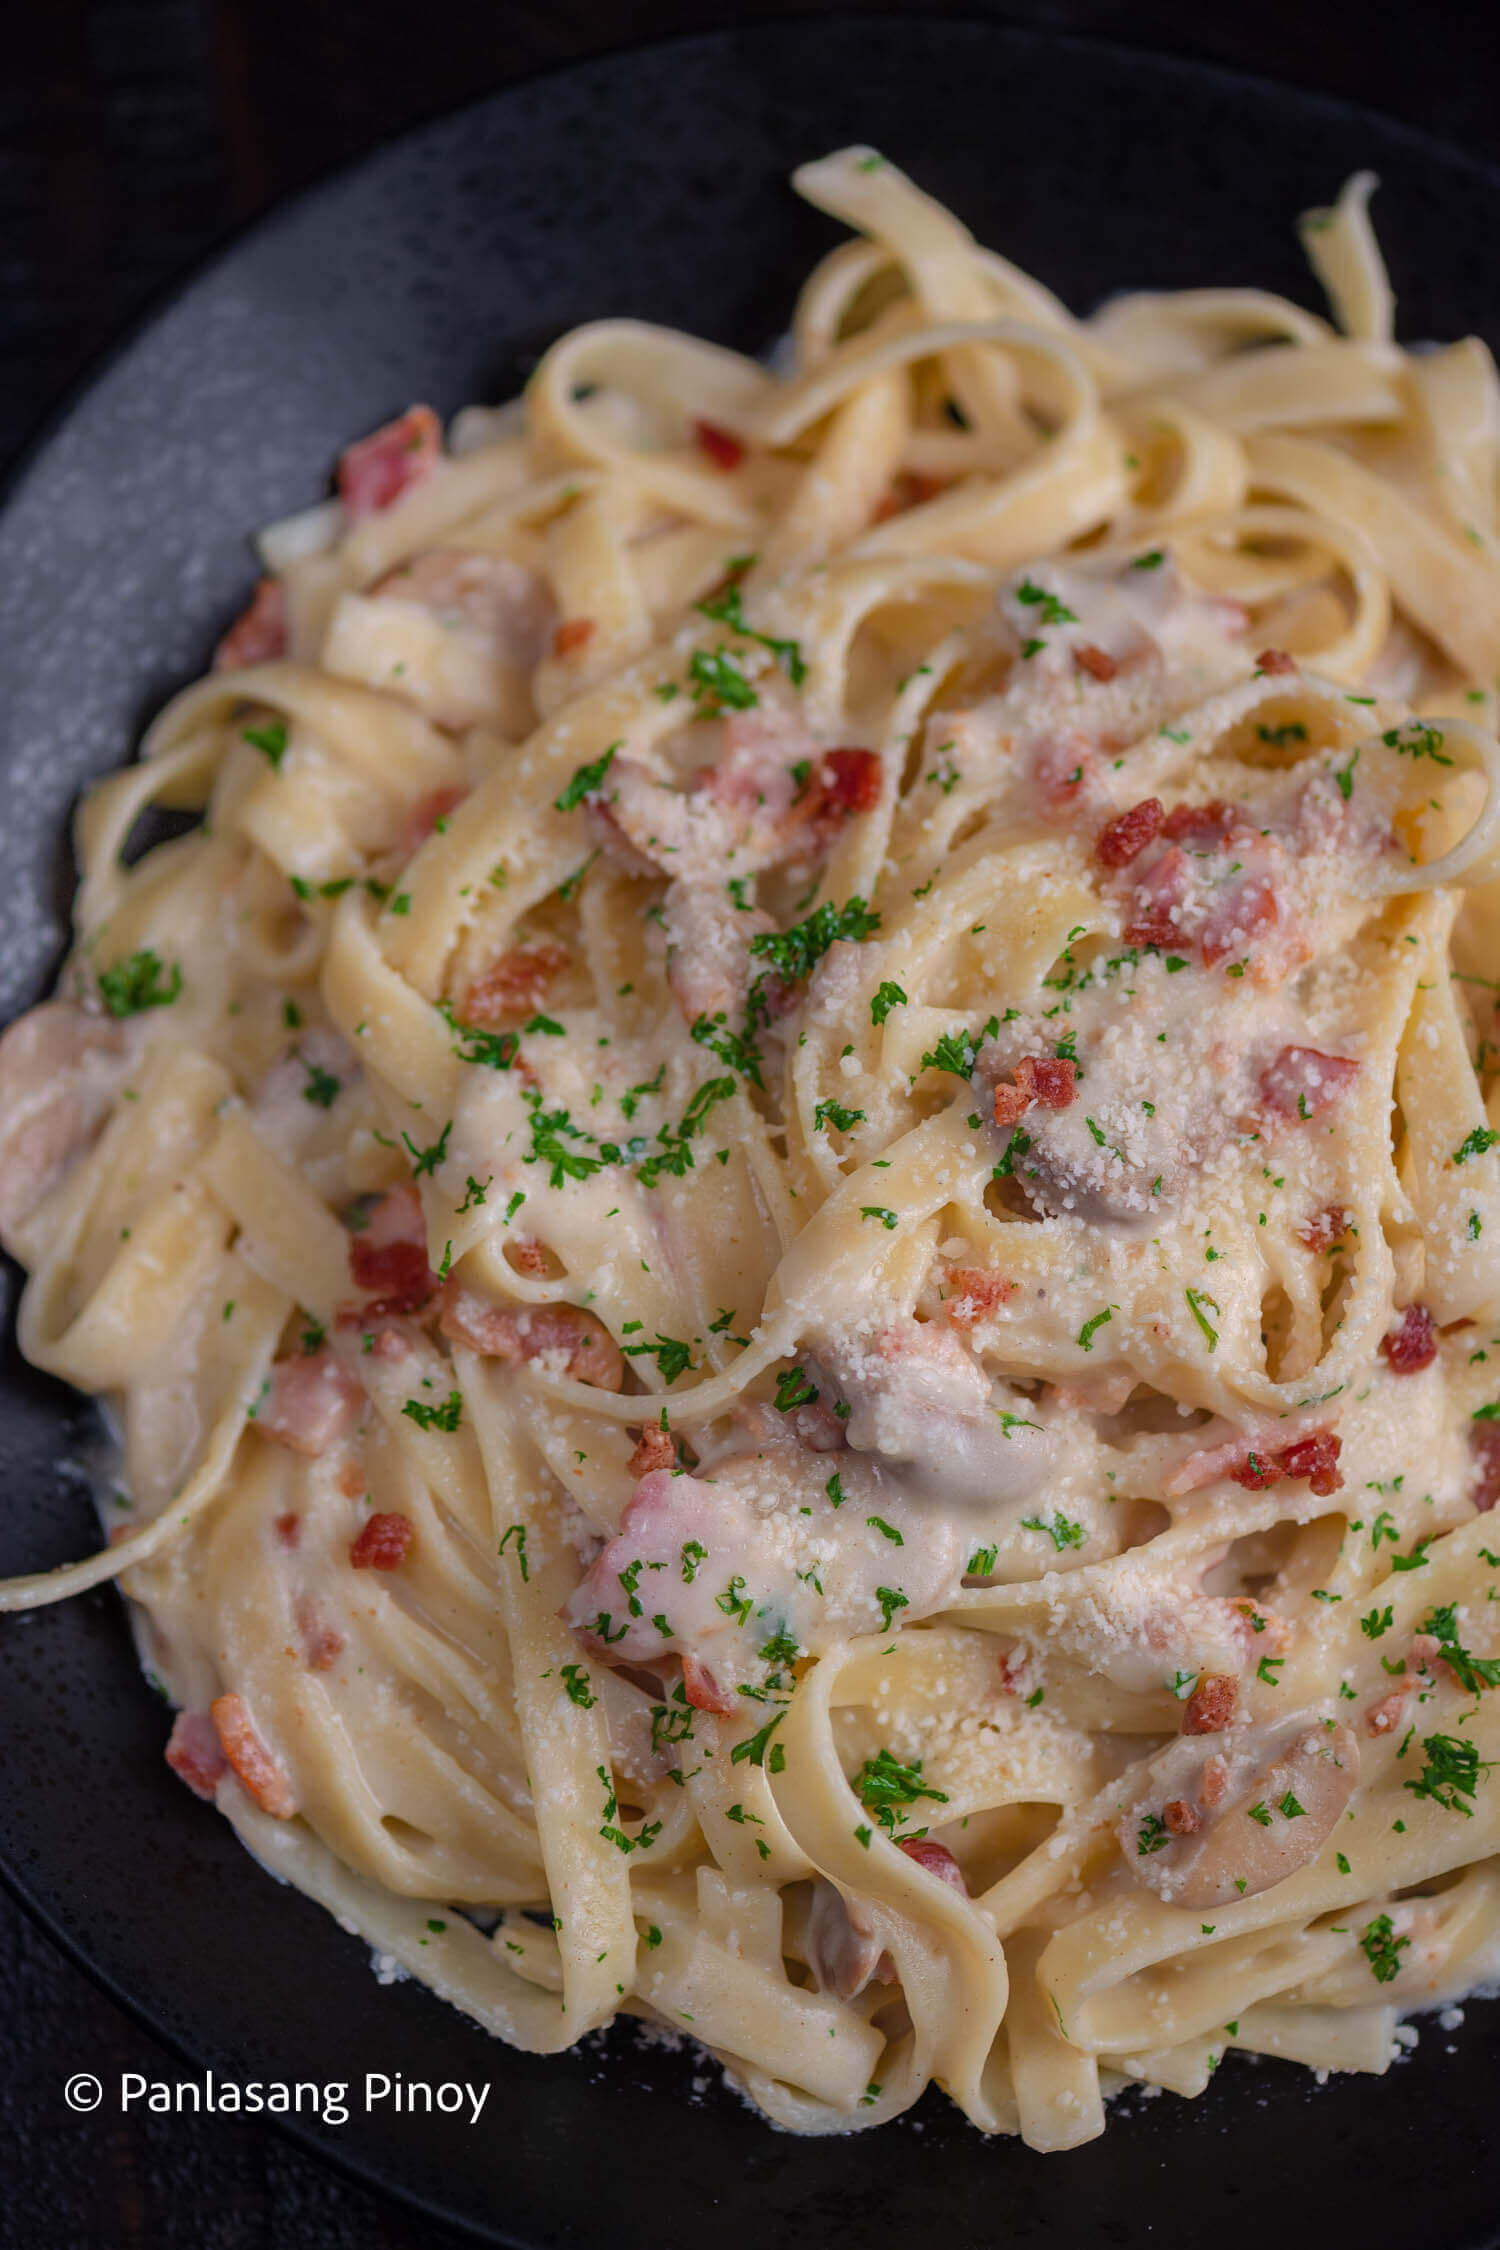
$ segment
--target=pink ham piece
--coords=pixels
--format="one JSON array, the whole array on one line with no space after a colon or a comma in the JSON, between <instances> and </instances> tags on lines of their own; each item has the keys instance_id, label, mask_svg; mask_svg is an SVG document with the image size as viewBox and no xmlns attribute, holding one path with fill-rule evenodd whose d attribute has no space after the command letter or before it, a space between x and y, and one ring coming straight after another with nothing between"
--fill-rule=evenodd
<instances>
[{"instance_id":1,"label":"pink ham piece","mask_svg":"<svg viewBox=\"0 0 1500 2250\"><path fill-rule=\"evenodd\" d=\"M165 1752L166 1763L196 1795L209 1802L214 1799L218 1781L229 1768L215 1726L207 1712L178 1711Z\"/></svg>"},{"instance_id":2,"label":"pink ham piece","mask_svg":"<svg viewBox=\"0 0 1500 2250\"><path fill-rule=\"evenodd\" d=\"M443 1334L481 1354L517 1365L552 1354L566 1354L564 1372L572 1379L615 1393L623 1387L624 1358L602 1320L581 1308L565 1304L531 1306L517 1310L498 1305L449 1278L444 1290L440 1321Z\"/></svg>"},{"instance_id":3,"label":"pink ham piece","mask_svg":"<svg viewBox=\"0 0 1500 2250\"><path fill-rule=\"evenodd\" d=\"M410 1549L414 1535L414 1528L409 1517L399 1511L372 1513L349 1548L349 1560L353 1568L391 1572L401 1567Z\"/></svg>"},{"instance_id":4,"label":"pink ham piece","mask_svg":"<svg viewBox=\"0 0 1500 2250\"><path fill-rule=\"evenodd\" d=\"M440 1285L428 1264L426 1227L420 1196L414 1184L407 1182L383 1195L369 1212L363 1226L351 1236L348 1256L352 1280L360 1290L374 1294L374 1301L361 1309L361 1318L373 1319L417 1312L433 1297Z\"/></svg>"},{"instance_id":5,"label":"pink ham piece","mask_svg":"<svg viewBox=\"0 0 1500 2250\"><path fill-rule=\"evenodd\" d=\"M1265 1107L1276 1116L1299 1122L1319 1120L1341 1098L1360 1070L1361 1064L1353 1058L1332 1056L1307 1046L1291 1045L1283 1047L1260 1074L1260 1094Z\"/></svg>"},{"instance_id":6,"label":"pink ham piece","mask_svg":"<svg viewBox=\"0 0 1500 2250\"><path fill-rule=\"evenodd\" d=\"M960 1864L947 1848L928 1838L898 1839L896 1847L914 1862L964 1896L968 1896L967 1885Z\"/></svg>"},{"instance_id":7,"label":"pink ham piece","mask_svg":"<svg viewBox=\"0 0 1500 2250\"><path fill-rule=\"evenodd\" d=\"M510 948L483 969L467 987L459 1012L463 1023L496 1030L513 1026L540 1010L550 985L568 966L572 957L567 948L550 940Z\"/></svg>"},{"instance_id":8,"label":"pink ham piece","mask_svg":"<svg viewBox=\"0 0 1500 2250\"><path fill-rule=\"evenodd\" d=\"M254 1426L264 1435L302 1455L316 1458L341 1441L353 1428L365 1403L363 1388L326 1346L313 1353L299 1353L274 1362L268 1394L257 1404L253 1414Z\"/></svg>"},{"instance_id":9,"label":"pink ham piece","mask_svg":"<svg viewBox=\"0 0 1500 2250\"><path fill-rule=\"evenodd\" d=\"M337 468L337 490L351 518L356 520L386 508L430 472L440 456L442 426L432 408L418 404L342 453Z\"/></svg>"},{"instance_id":10,"label":"pink ham piece","mask_svg":"<svg viewBox=\"0 0 1500 2250\"><path fill-rule=\"evenodd\" d=\"M737 1708L735 1697L719 1686L712 1671L689 1651L682 1657L684 1693L689 1704L697 1710L720 1716L732 1716Z\"/></svg>"},{"instance_id":11,"label":"pink ham piece","mask_svg":"<svg viewBox=\"0 0 1500 2250\"><path fill-rule=\"evenodd\" d=\"M257 583L252 599L218 644L211 663L214 670L236 669L284 658L288 648L288 633L284 589L279 579L264 575Z\"/></svg>"},{"instance_id":12,"label":"pink ham piece","mask_svg":"<svg viewBox=\"0 0 1500 2250\"><path fill-rule=\"evenodd\" d=\"M289 1779L260 1736L244 1698L234 1692L219 1696L210 1707L210 1715L225 1759L252 1800L271 1817L288 1820L297 1812L297 1801Z\"/></svg>"}]
</instances>

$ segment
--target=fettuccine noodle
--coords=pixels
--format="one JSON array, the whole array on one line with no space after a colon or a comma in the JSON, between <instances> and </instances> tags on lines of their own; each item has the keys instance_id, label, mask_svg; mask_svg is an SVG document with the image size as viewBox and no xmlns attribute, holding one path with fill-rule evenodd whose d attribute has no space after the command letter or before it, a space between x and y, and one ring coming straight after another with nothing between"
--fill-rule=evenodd
<instances>
[{"instance_id":1,"label":"fettuccine noodle","mask_svg":"<svg viewBox=\"0 0 1500 2250\"><path fill-rule=\"evenodd\" d=\"M624 2012L703 2042L772 2121L816 2134L880 2124L938 2082L976 2125L1051 2151L1090 2139L1128 2083L1199 2093L1230 2045L1328 2070L1386 2070L1404 2013L1450 2002L1500 1971L1500 1534L1500 1213L1497 382L1481 344L1402 350L1361 176L1302 229L1334 321L1249 289L1122 297L1079 321L870 150L807 165L798 190L857 234L809 277L777 370L685 336L606 319L556 342L513 407L408 413L342 457L336 499L262 534L265 578L216 660L82 808L77 941L59 990L0 1043L0 1228L28 1272L19 1337L32 1363L109 1403L123 1457L100 1556L0 1587L16 1610L119 1576L176 1716L166 1756L269 1866L505 2041L549 2053ZM142 854L132 842L162 811L200 817Z\"/></svg>"}]
</instances>

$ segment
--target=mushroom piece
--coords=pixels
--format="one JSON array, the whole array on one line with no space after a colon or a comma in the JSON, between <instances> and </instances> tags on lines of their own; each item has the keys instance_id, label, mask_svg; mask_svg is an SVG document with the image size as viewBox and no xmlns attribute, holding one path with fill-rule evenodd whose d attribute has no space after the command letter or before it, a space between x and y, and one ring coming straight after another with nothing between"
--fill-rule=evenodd
<instances>
[{"instance_id":1,"label":"mushroom piece","mask_svg":"<svg viewBox=\"0 0 1500 2250\"><path fill-rule=\"evenodd\" d=\"M1340 1818L1359 1777L1358 1739L1346 1723L1304 1711L1274 1725L1182 1737L1150 1761L1116 1822L1116 1835L1132 1877L1168 1904L1199 1911L1259 1894L1286 1880L1314 1860Z\"/></svg>"}]
</instances>

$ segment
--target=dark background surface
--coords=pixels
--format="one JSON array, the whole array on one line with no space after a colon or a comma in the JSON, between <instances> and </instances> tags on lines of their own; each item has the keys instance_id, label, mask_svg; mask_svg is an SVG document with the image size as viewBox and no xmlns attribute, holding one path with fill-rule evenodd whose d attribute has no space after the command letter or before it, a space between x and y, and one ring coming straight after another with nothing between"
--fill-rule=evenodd
<instances>
[{"instance_id":1,"label":"dark background surface","mask_svg":"<svg viewBox=\"0 0 1500 2250\"><path fill-rule=\"evenodd\" d=\"M0 4L0 464L5 464L100 349L240 222L403 127L538 69L651 36L752 19L828 12L791 4L741 8L700 0L554 0L546 7L440 0L398 10L373 0L96 0ZM84 2140L61 2103L70 2072L178 2074L162 2049L115 2008L0 1894L0 2247L12 2250L98 2244L173 2250L456 2250L460 2237L342 2180L275 2134L218 2120L100 2118ZM1176 0L1024 0L1009 6L932 7L925 12L985 16L1220 62L1367 103L1494 158L1500 12L1484 6L1368 5L1357 11L1269 5L1205 8Z\"/></svg>"}]
</instances>

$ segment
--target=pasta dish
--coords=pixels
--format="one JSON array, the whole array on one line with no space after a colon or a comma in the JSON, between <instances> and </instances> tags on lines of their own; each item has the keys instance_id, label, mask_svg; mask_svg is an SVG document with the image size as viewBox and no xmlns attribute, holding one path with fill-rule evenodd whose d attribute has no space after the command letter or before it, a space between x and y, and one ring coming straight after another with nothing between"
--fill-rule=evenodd
<instances>
[{"instance_id":1,"label":"pasta dish","mask_svg":"<svg viewBox=\"0 0 1500 2250\"><path fill-rule=\"evenodd\" d=\"M57 991L0 1042L0 1234L28 1273L18 1322L28 1360L107 1403L121 1454L98 1555L0 1588L18 1610L118 1577L172 1719L166 1759L266 1865L503 2041L550 2053L624 2013L703 2044L777 2126L820 2134L881 2124L937 2082L978 2128L1062 2150L1102 2132L1108 2097L1133 2084L1197 2095L1230 2048L1379 2074L1414 2035L1404 2021L1500 1977L1500 1335L1499 388L1482 343L1401 349L1362 174L1301 229L1332 318L1244 286L1121 296L1079 320L871 150L811 162L796 187L852 232L808 280L769 364L625 318L565 334L511 406L402 414L342 454L334 498L261 534L262 578L213 663L81 807L75 944Z\"/></svg>"}]
</instances>

